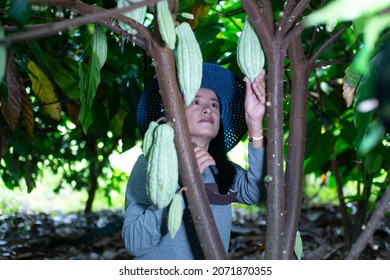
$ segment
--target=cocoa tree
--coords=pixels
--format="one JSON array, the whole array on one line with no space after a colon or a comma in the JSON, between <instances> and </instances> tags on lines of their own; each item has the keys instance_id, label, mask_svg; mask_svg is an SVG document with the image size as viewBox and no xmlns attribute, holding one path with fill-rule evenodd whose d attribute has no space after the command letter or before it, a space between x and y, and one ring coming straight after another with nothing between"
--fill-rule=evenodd
<instances>
[{"instance_id":1,"label":"cocoa tree","mask_svg":"<svg viewBox=\"0 0 390 280\"><path fill-rule=\"evenodd\" d=\"M293 258L295 236L297 231L300 213L300 205L302 196L303 164L305 156L306 125L306 113L308 93L308 80L311 71L316 68L317 59L331 44L340 37L352 23L348 22L334 31L324 43L313 53L304 54L301 32L306 28L302 20L305 11L311 1L307 0L295 1L285 1L281 11L273 9L275 1L258 1L242 0L242 4L256 30L259 37L264 47L267 59L268 79L268 107L267 111L268 121L267 168L267 224L266 259L289 259ZM286 160L286 167L284 172L283 109L284 88L283 83L285 66L284 62L287 51L290 59L291 81L291 97L288 148ZM346 219L344 200L341 194L340 200L343 217L344 231L349 232L348 223ZM342 60L326 62L328 65L346 62ZM339 194L341 193L342 183L338 183ZM276 14L281 16L275 19ZM384 212L378 209L383 214Z\"/></svg>"},{"instance_id":2,"label":"cocoa tree","mask_svg":"<svg viewBox=\"0 0 390 280\"><path fill-rule=\"evenodd\" d=\"M303 49L306 42L302 40L305 27L301 17L310 12L310 8L320 8L321 1L302 0L298 1L250 1L243 0L235 12L246 13L256 30L267 58L266 70L268 75L267 86L268 95L267 120L268 135L267 152L267 174L266 178L268 191L267 208L267 224L266 259L287 259L294 258L293 251L295 236L298 226L302 193L302 179L304 174L307 104L309 86L308 81L311 73L318 65L322 66L348 62L349 58L322 62L316 61L322 53L345 32L350 24L339 25L334 33L328 36L319 47L313 39L309 48ZM86 4L88 2L52 0L47 1L33 0L32 4L71 9L79 15L70 20L62 19L55 23L35 25L25 25L23 31L6 37L0 42L8 47L13 47L23 42L28 42L42 38L49 38L60 32L93 23L106 28L121 38L121 48L125 47L127 41L143 50L147 61L153 61L154 68L161 90L164 107L168 109L168 120L174 123L176 148L179 156L180 176L183 183L188 189L186 193L194 219L196 230L206 257L210 259L225 259L226 255L221 245L204 191L189 137L183 106L176 79L176 73L173 53L161 40L157 24L147 28L121 14L146 4L152 12L157 0L147 0L122 9L115 8L115 3L110 3L106 9L101 2L98 6ZM285 137L284 118L284 99L286 92L286 69L291 70L291 93L290 118L287 155L286 160L284 153ZM179 1L181 5L193 6L192 10L196 16L206 18L200 13L209 11L212 6L188 1ZM134 36L126 33L118 25L118 21L126 23L139 32ZM172 13L175 17L180 8L175 1L169 1ZM8 26L4 29L10 33L19 29L15 26ZM285 66L287 56L291 67ZM8 140L1 134L2 143ZM385 211L383 206L378 216Z\"/></svg>"}]
</instances>

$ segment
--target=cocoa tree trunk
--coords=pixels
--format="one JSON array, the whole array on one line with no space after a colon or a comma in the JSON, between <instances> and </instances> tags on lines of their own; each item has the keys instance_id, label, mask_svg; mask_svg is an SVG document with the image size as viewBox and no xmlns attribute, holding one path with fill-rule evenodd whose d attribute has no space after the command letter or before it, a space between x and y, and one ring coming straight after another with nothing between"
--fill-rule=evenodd
<instances>
[{"instance_id":1,"label":"cocoa tree trunk","mask_svg":"<svg viewBox=\"0 0 390 280\"><path fill-rule=\"evenodd\" d=\"M284 229L284 193L285 185L283 169L284 165L283 118L283 82L284 68L283 63L285 54L281 45L275 42L273 52L269 58L268 64L267 109L267 127L268 131L267 154L267 177L266 181L267 193L267 211L266 246L265 255L266 259L282 259L283 251Z\"/></svg>"},{"instance_id":2,"label":"cocoa tree trunk","mask_svg":"<svg viewBox=\"0 0 390 280\"><path fill-rule=\"evenodd\" d=\"M289 48L289 56L291 64L292 82L292 87L290 107L289 133L288 142L288 152L287 154L285 178L286 182L285 218L287 222L285 222L285 241L284 248L286 252L284 259L293 259L293 252L296 233L298 227L301 207L303 174L303 165L305 153L306 133L306 109L308 90L308 78L309 74L307 68L307 62L305 58L302 46L301 36L297 36L292 42Z\"/></svg>"}]
</instances>

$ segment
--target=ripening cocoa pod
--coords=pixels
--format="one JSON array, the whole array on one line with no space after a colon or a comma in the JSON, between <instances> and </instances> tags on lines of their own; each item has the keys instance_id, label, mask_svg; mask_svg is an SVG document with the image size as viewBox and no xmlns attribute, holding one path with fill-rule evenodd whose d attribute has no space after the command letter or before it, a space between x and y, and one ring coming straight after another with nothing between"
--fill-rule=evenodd
<instances>
[{"instance_id":1,"label":"ripening cocoa pod","mask_svg":"<svg viewBox=\"0 0 390 280\"><path fill-rule=\"evenodd\" d=\"M169 10L168 0L162 0L158 2L157 3L156 7L157 11L157 20L159 28L160 33L163 40L171 50L175 49L176 37L175 28L175 24L173 20L172 16Z\"/></svg>"},{"instance_id":2,"label":"ripening cocoa pod","mask_svg":"<svg viewBox=\"0 0 390 280\"><path fill-rule=\"evenodd\" d=\"M147 194L152 204L158 208L163 208L169 205L176 191L178 182L178 161L176 149L174 143L174 130L169 124L159 124L154 131L154 138L152 146L150 150L147 165Z\"/></svg>"},{"instance_id":3,"label":"ripening cocoa pod","mask_svg":"<svg viewBox=\"0 0 390 280\"><path fill-rule=\"evenodd\" d=\"M257 76L262 72L264 65L264 53L259 39L255 31L248 18L246 17L243 30L240 36L237 46L237 61L240 68L244 75L249 78L251 84Z\"/></svg>"},{"instance_id":4,"label":"ripening cocoa pod","mask_svg":"<svg viewBox=\"0 0 390 280\"><path fill-rule=\"evenodd\" d=\"M175 51L175 56L177 68L178 83L186 105L190 105L196 94L200 88L202 80L202 75L203 59L199 44L191 27L186 21L176 27L176 33L178 36L178 44Z\"/></svg>"},{"instance_id":5,"label":"ripening cocoa pod","mask_svg":"<svg viewBox=\"0 0 390 280\"><path fill-rule=\"evenodd\" d=\"M148 159L150 150L152 146L154 138L154 133L155 129L158 125L159 124L155 121L151 121L149 125L147 130L145 133L142 146L142 151L146 159Z\"/></svg>"},{"instance_id":6,"label":"ripening cocoa pod","mask_svg":"<svg viewBox=\"0 0 390 280\"><path fill-rule=\"evenodd\" d=\"M143 6L125 13L123 14L126 16L136 21L142 25L146 16L147 9L147 5ZM128 6L131 5L131 2L135 3L145 1L143 0L134 0L130 1L126 0L118 0L117 7L119 8L123 8ZM119 26L125 31L133 35L137 34L137 30L134 29L128 25L122 22L119 22Z\"/></svg>"},{"instance_id":7,"label":"ripening cocoa pod","mask_svg":"<svg viewBox=\"0 0 390 280\"><path fill-rule=\"evenodd\" d=\"M181 225L183 214L183 198L181 192L177 192L174 196L169 207L168 214L168 230L171 238L173 239L176 234L178 231Z\"/></svg>"}]
</instances>

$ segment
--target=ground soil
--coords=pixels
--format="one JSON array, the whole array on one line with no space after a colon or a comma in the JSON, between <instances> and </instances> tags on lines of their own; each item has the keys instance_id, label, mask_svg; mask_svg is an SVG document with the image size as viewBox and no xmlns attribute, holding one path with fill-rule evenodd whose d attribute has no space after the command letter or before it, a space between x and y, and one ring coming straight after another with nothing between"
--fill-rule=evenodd
<instances>
[{"instance_id":1,"label":"ground soil","mask_svg":"<svg viewBox=\"0 0 390 280\"><path fill-rule=\"evenodd\" d=\"M33 259L68 260L72 259L81 260L117 260L132 259L123 246L121 235L121 227L122 211L100 211L92 214L75 213L69 214L50 213L50 214L18 213L6 216L0 216L0 259L7 260ZM336 209L329 207L314 207L310 209L303 209L299 229L303 243L303 254L302 259L333 260L345 259L346 254L343 231L341 224L340 216ZM228 259L264 259L265 243L265 220L264 213L256 212L249 212L238 207L234 212L232 235L229 252ZM390 259L390 217L384 217L370 242L358 258L365 260Z\"/></svg>"}]
</instances>

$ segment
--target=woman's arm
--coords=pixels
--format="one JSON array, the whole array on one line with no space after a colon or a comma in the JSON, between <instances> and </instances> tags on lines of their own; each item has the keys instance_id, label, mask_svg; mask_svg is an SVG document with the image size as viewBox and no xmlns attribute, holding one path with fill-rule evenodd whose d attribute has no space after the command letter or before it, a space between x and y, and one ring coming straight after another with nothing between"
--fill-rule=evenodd
<instances>
[{"instance_id":1,"label":"woman's arm","mask_svg":"<svg viewBox=\"0 0 390 280\"><path fill-rule=\"evenodd\" d=\"M150 203L146 193L146 177L147 163L144 156L140 156L134 166L127 185L125 206L124 223L122 231L122 235L125 246L129 253L133 256L139 256L144 254L155 246L166 232L164 228L165 223L166 211L165 209L158 209Z\"/></svg>"},{"instance_id":2,"label":"woman's arm","mask_svg":"<svg viewBox=\"0 0 390 280\"><path fill-rule=\"evenodd\" d=\"M247 171L237 165L237 173L234 180L231 190L238 192L236 200L241 203L245 204L250 205L258 203L265 201L266 197L266 193L265 186L263 181L264 173L264 168L265 148L258 148L254 147L250 142L248 145L248 160L249 166Z\"/></svg>"}]
</instances>

